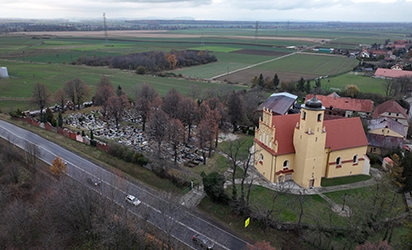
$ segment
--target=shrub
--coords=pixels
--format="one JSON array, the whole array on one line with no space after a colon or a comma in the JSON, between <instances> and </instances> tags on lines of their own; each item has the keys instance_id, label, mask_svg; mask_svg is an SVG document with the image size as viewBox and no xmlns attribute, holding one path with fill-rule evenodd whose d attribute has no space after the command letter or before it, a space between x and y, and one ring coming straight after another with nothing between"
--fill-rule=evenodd
<instances>
[{"instance_id":1,"label":"shrub","mask_svg":"<svg viewBox=\"0 0 412 250\"><path fill-rule=\"evenodd\" d=\"M128 148L127 147L123 147L122 150L122 156L121 158L127 162L132 162L134 158L133 155L134 157L134 152Z\"/></svg>"},{"instance_id":2,"label":"shrub","mask_svg":"<svg viewBox=\"0 0 412 250\"><path fill-rule=\"evenodd\" d=\"M144 166L147 165L150 161L148 158L144 157L139 157L137 160L137 164L142 165L140 166Z\"/></svg>"},{"instance_id":3,"label":"shrub","mask_svg":"<svg viewBox=\"0 0 412 250\"><path fill-rule=\"evenodd\" d=\"M121 148L122 146L120 144L116 143L110 143L109 148L109 154L115 157L116 157L120 158L121 156L122 149Z\"/></svg>"},{"instance_id":4,"label":"shrub","mask_svg":"<svg viewBox=\"0 0 412 250\"><path fill-rule=\"evenodd\" d=\"M146 71L145 67L141 66L138 66L136 69L136 74L142 75L146 73Z\"/></svg>"},{"instance_id":5,"label":"shrub","mask_svg":"<svg viewBox=\"0 0 412 250\"><path fill-rule=\"evenodd\" d=\"M17 118L22 116L23 115L21 110L17 109L16 111L10 111L9 114L11 117Z\"/></svg>"}]
</instances>

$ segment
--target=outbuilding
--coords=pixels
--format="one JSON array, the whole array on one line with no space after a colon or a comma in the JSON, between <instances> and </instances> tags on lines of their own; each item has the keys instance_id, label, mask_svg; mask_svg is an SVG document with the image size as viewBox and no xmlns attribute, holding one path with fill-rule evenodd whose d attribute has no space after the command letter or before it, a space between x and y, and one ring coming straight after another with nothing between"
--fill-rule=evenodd
<instances>
[{"instance_id":1,"label":"outbuilding","mask_svg":"<svg viewBox=\"0 0 412 250\"><path fill-rule=\"evenodd\" d=\"M7 67L0 67L0 78L7 78L9 77Z\"/></svg>"}]
</instances>

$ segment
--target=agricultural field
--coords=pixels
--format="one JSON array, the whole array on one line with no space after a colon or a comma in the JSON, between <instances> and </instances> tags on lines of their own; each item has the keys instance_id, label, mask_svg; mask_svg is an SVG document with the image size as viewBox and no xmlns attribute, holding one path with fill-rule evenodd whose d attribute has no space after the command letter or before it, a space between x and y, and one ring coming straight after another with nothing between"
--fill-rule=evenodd
<instances>
[{"instance_id":1,"label":"agricultural field","mask_svg":"<svg viewBox=\"0 0 412 250\"><path fill-rule=\"evenodd\" d=\"M384 85L387 80L379 78L375 78L354 72L343 74L337 76L324 79L321 80L321 85L324 89L332 91L344 90L347 85L352 84L358 86L359 90L362 92L377 93L384 94L383 89L384 89Z\"/></svg>"},{"instance_id":2,"label":"agricultural field","mask_svg":"<svg viewBox=\"0 0 412 250\"><path fill-rule=\"evenodd\" d=\"M380 31L348 30L290 30L280 27L276 29L262 29L257 32L253 29L235 29L223 28L152 31L109 31L109 46L104 46L104 32L30 32L14 34L0 34L0 66L8 68L10 79L0 79L0 110L10 109L14 100L16 107L30 107L28 101L33 85L38 82L46 85L52 93L63 87L64 83L76 77L80 78L94 89L101 76L108 76L116 86L120 85L132 97L133 88L144 82L151 83L162 96L172 87L187 95L195 85L202 89L225 86L227 82L232 83L231 87L238 89L247 87L255 76L273 77L277 73L281 81L296 81L301 77L308 79L328 75L328 81L322 80L322 87L343 89L348 84L355 84L363 91L383 93L382 80L346 74L359 62L355 59L327 54L300 52L285 48L289 46L351 47L356 49L360 44L375 43L384 43L385 39L396 40L407 34L403 30L395 31L384 30ZM136 75L134 69L120 70L103 67L92 67L71 65L71 62L82 56L102 57L123 55L148 51L197 50L208 50L217 57L217 62L193 67L176 69L171 71L182 78L165 78L148 75Z\"/></svg>"}]
</instances>

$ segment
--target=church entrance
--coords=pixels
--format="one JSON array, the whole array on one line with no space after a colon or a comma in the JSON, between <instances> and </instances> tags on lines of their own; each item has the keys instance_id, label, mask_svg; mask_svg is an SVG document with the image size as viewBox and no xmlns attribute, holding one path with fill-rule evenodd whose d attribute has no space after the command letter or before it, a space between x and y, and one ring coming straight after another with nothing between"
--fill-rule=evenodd
<instances>
[{"instance_id":1,"label":"church entrance","mask_svg":"<svg viewBox=\"0 0 412 250\"><path fill-rule=\"evenodd\" d=\"M314 184L314 179L313 178L309 180L309 188L313 188Z\"/></svg>"}]
</instances>

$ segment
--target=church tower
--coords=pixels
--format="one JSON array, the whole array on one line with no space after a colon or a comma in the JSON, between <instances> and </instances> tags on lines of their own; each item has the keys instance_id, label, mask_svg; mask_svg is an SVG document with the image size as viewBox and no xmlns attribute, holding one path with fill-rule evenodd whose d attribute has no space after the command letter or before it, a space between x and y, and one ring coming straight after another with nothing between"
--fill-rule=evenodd
<instances>
[{"instance_id":1,"label":"church tower","mask_svg":"<svg viewBox=\"0 0 412 250\"><path fill-rule=\"evenodd\" d=\"M324 118L324 112L325 108L322 105L321 101L314 96L313 98L307 101L302 107L299 121L296 125L294 132L293 142L295 150L294 173L293 180L299 185L303 187L308 188L315 186L320 186L321 179L324 175L323 167L325 155L326 131L323 124Z\"/></svg>"}]
</instances>

